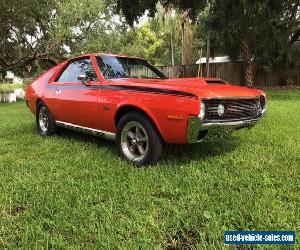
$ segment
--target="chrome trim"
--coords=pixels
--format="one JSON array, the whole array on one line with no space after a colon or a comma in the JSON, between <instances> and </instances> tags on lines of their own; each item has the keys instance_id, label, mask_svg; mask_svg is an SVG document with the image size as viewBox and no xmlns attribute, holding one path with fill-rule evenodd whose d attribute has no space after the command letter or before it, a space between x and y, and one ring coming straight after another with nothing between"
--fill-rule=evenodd
<instances>
[{"instance_id":1,"label":"chrome trim","mask_svg":"<svg viewBox=\"0 0 300 250\"><path fill-rule=\"evenodd\" d=\"M62 89L56 89L55 94L58 95L62 93Z\"/></svg>"},{"instance_id":2,"label":"chrome trim","mask_svg":"<svg viewBox=\"0 0 300 250\"><path fill-rule=\"evenodd\" d=\"M201 125L201 121L199 117L193 116L188 118L188 125L187 142L189 143L193 143L197 142L198 137L200 130Z\"/></svg>"},{"instance_id":3,"label":"chrome trim","mask_svg":"<svg viewBox=\"0 0 300 250\"><path fill-rule=\"evenodd\" d=\"M46 134L48 130L49 126L49 115L47 110L46 107L43 106L39 111L38 118L39 116L39 126L42 132Z\"/></svg>"},{"instance_id":4,"label":"chrome trim","mask_svg":"<svg viewBox=\"0 0 300 250\"><path fill-rule=\"evenodd\" d=\"M122 130L121 135L121 147L123 152L128 159L132 161L137 162L143 160L147 155L149 151L149 138L147 133L143 126L139 123L135 121L129 121Z\"/></svg>"},{"instance_id":5,"label":"chrome trim","mask_svg":"<svg viewBox=\"0 0 300 250\"><path fill-rule=\"evenodd\" d=\"M257 95L259 96L215 96L208 98L200 98L200 100L204 100L219 99L235 99L233 100L245 99L249 100L250 99L256 99L260 98L261 95Z\"/></svg>"},{"instance_id":6,"label":"chrome trim","mask_svg":"<svg viewBox=\"0 0 300 250\"><path fill-rule=\"evenodd\" d=\"M198 117L202 120L203 120L204 116L205 118L206 108L205 104L202 100L198 103L200 104L200 109ZM203 110L203 114L202 112Z\"/></svg>"},{"instance_id":7,"label":"chrome trim","mask_svg":"<svg viewBox=\"0 0 300 250\"><path fill-rule=\"evenodd\" d=\"M219 130L232 131L244 128L250 128L254 126L260 119L263 115L264 114L263 112L260 116L252 119L250 119L235 121L203 123L202 122L198 117L194 116L189 117L188 119L187 138L187 142L190 143L195 143L200 142L198 139L199 133L202 131Z\"/></svg>"},{"instance_id":8,"label":"chrome trim","mask_svg":"<svg viewBox=\"0 0 300 250\"><path fill-rule=\"evenodd\" d=\"M240 120L241 121L223 122L207 123L202 124L203 129L204 128L214 126L234 126L245 125L257 122L261 117L261 116L259 117L254 119Z\"/></svg>"},{"instance_id":9,"label":"chrome trim","mask_svg":"<svg viewBox=\"0 0 300 250\"><path fill-rule=\"evenodd\" d=\"M90 128L77 125L70 123L68 123L60 121L56 121L57 126L63 127L69 129L76 131L85 133L101 137L102 138L109 140L115 140L115 133L99 130Z\"/></svg>"},{"instance_id":10,"label":"chrome trim","mask_svg":"<svg viewBox=\"0 0 300 250\"><path fill-rule=\"evenodd\" d=\"M236 120L241 121L256 119L260 118L264 114L266 110L266 105L262 108L260 99L264 96L262 95L255 97L235 97L237 98L229 97L216 97L209 99L202 99L207 105L207 112L203 124L206 123L223 124L227 122L236 121ZM226 109L229 113L233 115L233 113L240 114L241 117L235 116L222 119L222 118L219 114L217 115L218 108L220 107L220 104L223 104L223 100L227 107ZM256 115L248 113L255 108ZM242 101L247 101L246 103ZM228 103L225 102L231 101ZM212 102L210 106L210 102Z\"/></svg>"}]
</instances>

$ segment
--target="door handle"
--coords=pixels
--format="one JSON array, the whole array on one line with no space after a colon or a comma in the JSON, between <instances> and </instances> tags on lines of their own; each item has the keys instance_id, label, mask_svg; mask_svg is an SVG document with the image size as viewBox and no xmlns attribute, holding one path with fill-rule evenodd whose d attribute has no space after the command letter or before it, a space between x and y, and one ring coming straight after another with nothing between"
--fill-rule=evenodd
<instances>
[{"instance_id":1,"label":"door handle","mask_svg":"<svg viewBox=\"0 0 300 250\"><path fill-rule=\"evenodd\" d=\"M56 89L56 94L58 95L62 93L62 90L60 89Z\"/></svg>"}]
</instances>

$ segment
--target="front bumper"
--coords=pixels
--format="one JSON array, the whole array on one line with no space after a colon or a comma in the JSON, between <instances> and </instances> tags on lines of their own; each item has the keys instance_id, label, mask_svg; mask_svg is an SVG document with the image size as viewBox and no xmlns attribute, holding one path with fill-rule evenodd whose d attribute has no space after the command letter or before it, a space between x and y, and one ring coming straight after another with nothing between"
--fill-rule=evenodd
<instances>
[{"instance_id":1,"label":"front bumper","mask_svg":"<svg viewBox=\"0 0 300 250\"><path fill-rule=\"evenodd\" d=\"M263 116L264 112L258 116L254 118L242 120L234 121L215 122L207 123L202 123L201 119L198 117L189 117L188 122L188 128L187 139L188 143L194 143L201 142L203 138L201 136L202 132L208 132L212 130L215 131L232 131L244 128L250 128L254 126L262 116Z\"/></svg>"}]
</instances>

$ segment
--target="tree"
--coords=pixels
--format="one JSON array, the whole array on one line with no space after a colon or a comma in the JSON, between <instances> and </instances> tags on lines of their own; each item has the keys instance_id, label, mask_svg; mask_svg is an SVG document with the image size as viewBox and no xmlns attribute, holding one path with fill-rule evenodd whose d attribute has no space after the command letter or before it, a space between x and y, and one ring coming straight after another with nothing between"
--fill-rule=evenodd
<instances>
[{"instance_id":1,"label":"tree","mask_svg":"<svg viewBox=\"0 0 300 250\"><path fill-rule=\"evenodd\" d=\"M122 52L127 54L136 55L148 59L152 63L158 65L161 63L161 57L163 54L164 40L157 36L154 31L150 22L147 22L140 27L135 28L130 31L124 36L122 40L123 46Z\"/></svg>"},{"instance_id":2,"label":"tree","mask_svg":"<svg viewBox=\"0 0 300 250\"><path fill-rule=\"evenodd\" d=\"M84 1L78 0L66 0L62 1L57 1L57 15L53 23L51 30L51 40L55 41L65 48L67 47L69 51L69 54L74 55L93 52L98 49L100 51L109 51L113 46L116 38L114 32L118 24L112 20L112 16L108 9L108 2L101 0L88 0Z\"/></svg>"},{"instance_id":3,"label":"tree","mask_svg":"<svg viewBox=\"0 0 300 250\"><path fill-rule=\"evenodd\" d=\"M293 45L299 38L299 21L297 21L299 14L299 1L266 0L262 1L238 0L240 1L222 0L214 0L212 7L212 14L208 22L208 26L213 32L219 47L232 58L236 59L241 56L245 66L244 68L245 82L248 86L252 86L254 82L255 69L258 64L270 63L274 65L274 61L286 56L287 48Z\"/></svg>"},{"instance_id":4,"label":"tree","mask_svg":"<svg viewBox=\"0 0 300 250\"><path fill-rule=\"evenodd\" d=\"M174 29L176 25L176 24L172 15L174 13L172 5L169 4L164 6L163 20L161 24L166 28L166 31L169 30L170 51L171 53L171 65L173 66L175 65L175 61L174 40Z\"/></svg>"},{"instance_id":5,"label":"tree","mask_svg":"<svg viewBox=\"0 0 300 250\"><path fill-rule=\"evenodd\" d=\"M192 38L191 34L191 20L194 20L198 14L198 12L204 9L206 5L206 0L192 0L188 1L182 0L127 0L116 0L117 4L116 9L119 13L123 13L128 23L132 26L135 21L138 21L138 18L144 15L147 10L150 17L154 17L158 3L160 3L167 9L173 7L181 10L181 37L182 45L181 49L182 53L182 64L187 64L191 63L191 42Z\"/></svg>"},{"instance_id":6,"label":"tree","mask_svg":"<svg viewBox=\"0 0 300 250\"><path fill-rule=\"evenodd\" d=\"M281 1L281 11L277 15L276 19L274 19L275 31L273 46L268 46L267 49L268 53L266 58L263 62L266 68L272 71L278 75L278 79L280 79L280 84L285 85L293 80L288 78L293 76L299 74L300 60L300 1L296 0L289 0L287 1Z\"/></svg>"},{"instance_id":7,"label":"tree","mask_svg":"<svg viewBox=\"0 0 300 250\"><path fill-rule=\"evenodd\" d=\"M157 37L161 39L163 43L160 50L160 65L170 65L174 66L176 64L181 64L181 36L178 31L181 27L181 17L177 12L171 5L167 5L163 6L159 3L157 7L157 12L154 18L153 18L148 21L151 23L151 28Z\"/></svg>"},{"instance_id":8,"label":"tree","mask_svg":"<svg viewBox=\"0 0 300 250\"><path fill-rule=\"evenodd\" d=\"M49 38L48 27L49 24L55 15L53 11L54 4L53 0L48 1L42 0L29 0L25 2L14 0L2 0L0 4L0 20L1 24L0 29L0 51L1 55L0 60L0 71L10 70L15 72L20 71L30 65L32 66L36 60L48 64L53 64L57 62L56 56L60 54L57 48L52 44L47 42Z\"/></svg>"},{"instance_id":9,"label":"tree","mask_svg":"<svg viewBox=\"0 0 300 250\"><path fill-rule=\"evenodd\" d=\"M87 0L83 2L79 0L30 0L23 2L16 0L3 0L0 4L0 16L1 20L0 33L0 49L1 53L0 62L0 72L4 72L9 70L20 75L32 75L42 70L58 63L70 55L75 54L80 54L92 49L91 41L100 43L94 38L102 39L102 44L111 45L111 43L107 43L109 35L114 24L111 20L112 16L108 12L107 4L111 1L91 0Z\"/></svg>"}]
</instances>

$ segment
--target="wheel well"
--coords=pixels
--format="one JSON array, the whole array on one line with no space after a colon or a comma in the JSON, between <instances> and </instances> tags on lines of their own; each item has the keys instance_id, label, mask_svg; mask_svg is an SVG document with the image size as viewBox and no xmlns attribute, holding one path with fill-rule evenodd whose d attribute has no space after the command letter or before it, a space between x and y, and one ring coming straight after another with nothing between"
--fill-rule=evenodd
<instances>
[{"instance_id":1,"label":"wheel well","mask_svg":"<svg viewBox=\"0 0 300 250\"><path fill-rule=\"evenodd\" d=\"M129 105L128 105L120 108L117 112L115 116L115 122L116 128L121 118L126 114L130 112L137 112L141 114L142 114L149 119L156 129L160 137L162 138L160 132L155 123L149 115L143 110L137 107Z\"/></svg>"},{"instance_id":2,"label":"wheel well","mask_svg":"<svg viewBox=\"0 0 300 250\"><path fill-rule=\"evenodd\" d=\"M36 102L36 106L39 102L43 102L42 101L39 97Z\"/></svg>"}]
</instances>

